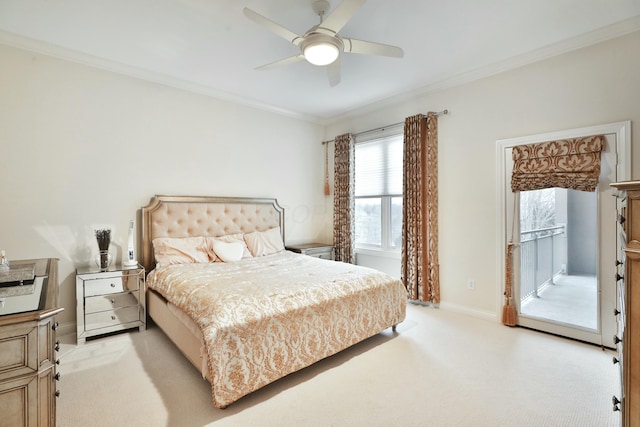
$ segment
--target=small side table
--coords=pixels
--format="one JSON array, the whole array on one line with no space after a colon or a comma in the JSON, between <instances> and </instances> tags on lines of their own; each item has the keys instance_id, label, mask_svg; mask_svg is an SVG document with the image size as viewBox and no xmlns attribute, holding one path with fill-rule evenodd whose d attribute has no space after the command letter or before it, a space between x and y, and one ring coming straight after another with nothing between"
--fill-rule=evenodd
<instances>
[{"instance_id":1,"label":"small side table","mask_svg":"<svg viewBox=\"0 0 640 427\"><path fill-rule=\"evenodd\" d=\"M330 260L335 260L334 251L334 246L322 243L307 243L309 244L289 245L284 249L294 252L315 257Z\"/></svg>"},{"instance_id":2,"label":"small side table","mask_svg":"<svg viewBox=\"0 0 640 427\"><path fill-rule=\"evenodd\" d=\"M96 267L88 267L78 268L76 272L77 322L77 344L83 344L87 338L137 327L141 332L146 326L145 269L141 266L130 268L117 265L105 271L101 271Z\"/></svg>"}]
</instances>

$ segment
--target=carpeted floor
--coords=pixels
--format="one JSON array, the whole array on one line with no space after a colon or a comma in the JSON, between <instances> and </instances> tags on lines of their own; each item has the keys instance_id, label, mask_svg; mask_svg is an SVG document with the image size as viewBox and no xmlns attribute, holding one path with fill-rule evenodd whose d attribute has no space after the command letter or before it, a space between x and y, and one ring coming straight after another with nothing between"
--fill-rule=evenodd
<instances>
[{"instance_id":1,"label":"carpeted floor","mask_svg":"<svg viewBox=\"0 0 640 427\"><path fill-rule=\"evenodd\" d=\"M209 385L156 326L151 325L146 331L127 333L97 339L77 348L74 336L62 337L60 396L58 400L58 427L88 426L367 426L554 426L604 427L620 425L619 413L612 412L611 397L619 394L618 371L612 362L613 351L520 328L509 328L496 323L440 309L409 305L407 318L394 334L389 330L249 395L223 410L213 408Z\"/></svg>"}]
</instances>

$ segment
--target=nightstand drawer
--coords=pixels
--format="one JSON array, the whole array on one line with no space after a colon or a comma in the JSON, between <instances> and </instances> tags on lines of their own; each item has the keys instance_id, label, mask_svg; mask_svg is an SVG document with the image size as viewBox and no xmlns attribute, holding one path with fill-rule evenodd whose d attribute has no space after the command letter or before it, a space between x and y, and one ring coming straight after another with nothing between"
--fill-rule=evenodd
<instances>
[{"instance_id":1,"label":"nightstand drawer","mask_svg":"<svg viewBox=\"0 0 640 427\"><path fill-rule=\"evenodd\" d=\"M129 291L137 290L139 286L137 277L121 276L114 277L86 280L84 284L84 293L85 297L100 295L119 293Z\"/></svg>"},{"instance_id":2,"label":"nightstand drawer","mask_svg":"<svg viewBox=\"0 0 640 427\"><path fill-rule=\"evenodd\" d=\"M323 259L331 260L335 260L334 246L321 243L312 243L308 244L292 245L285 246L287 250L305 255Z\"/></svg>"},{"instance_id":3,"label":"nightstand drawer","mask_svg":"<svg viewBox=\"0 0 640 427\"><path fill-rule=\"evenodd\" d=\"M87 314L116 309L118 308L132 306L138 306L138 301L136 297L133 293L119 293L117 294L110 294L88 297L85 300L85 313Z\"/></svg>"},{"instance_id":4,"label":"nightstand drawer","mask_svg":"<svg viewBox=\"0 0 640 427\"><path fill-rule=\"evenodd\" d=\"M127 323L139 321L139 306L131 306L122 308L95 313L85 314L85 328L87 331L110 327Z\"/></svg>"}]
</instances>

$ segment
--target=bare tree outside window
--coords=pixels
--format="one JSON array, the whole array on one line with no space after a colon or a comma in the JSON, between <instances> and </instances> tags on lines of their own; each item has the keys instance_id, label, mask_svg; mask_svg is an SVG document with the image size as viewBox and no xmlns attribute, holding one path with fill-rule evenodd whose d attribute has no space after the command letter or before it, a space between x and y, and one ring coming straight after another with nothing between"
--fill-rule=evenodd
<instances>
[{"instance_id":1,"label":"bare tree outside window","mask_svg":"<svg viewBox=\"0 0 640 427\"><path fill-rule=\"evenodd\" d=\"M536 230L549 227L556 225L556 216L555 218L556 207L555 188L549 188L540 190L524 191L520 193L520 228L521 232Z\"/></svg>"}]
</instances>

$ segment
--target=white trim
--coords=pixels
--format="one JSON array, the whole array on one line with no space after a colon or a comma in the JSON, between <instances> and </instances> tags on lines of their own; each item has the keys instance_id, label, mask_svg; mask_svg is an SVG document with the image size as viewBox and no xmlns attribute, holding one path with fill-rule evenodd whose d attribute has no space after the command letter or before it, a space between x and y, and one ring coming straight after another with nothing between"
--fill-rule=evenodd
<instances>
[{"instance_id":1,"label":"white trim","mask_svg":"<svg viewBox=\"0 0 640 427\"><path fill-rule=\"evenodd\" d=\"M374 249L362 248L356 247L355 250L356 254L361 254L363 255L379 257L393 259L401 259L401 251L394 251L378 249Z\"/></svg>"},{"instance_id":2,"label":"white trim","mask_svg":"<svg viewBox=\"0 0 640 427\"><path fill-rule=\"evenodd\" d=\"M75 321L71 322L67 322L59 325L59 329L57 331L57 335L60 337L71 335L75 336L77 332L77 328L76 323ZM74 337L74 341L75 343L75 339Z\"/></svg>"},{"instance_id":3,"label":"white trim","mask_svg":"<svg viewBox=\"0 0 640 427\"><path fill-rule=\"evenodd\" d=\"M384 98L380 98L359 106L354 106L348 111L343 111L324 121L326 126L350 118L356 117L388 107L413 100L420 96L425 96L475 81L547 59L576 50L629 34L640 30L640 16L636 16L557 43L552 44L505 60L470 70L454 76L444 77L440 80L422 87Z\"/></svg>"},{"instance_id":4,"label":"white trim","mask_svg":"<svg viewBox=\"0 0 640 427\"><path fill-rule=\"evenodd\" d=\"M211 97L216 99L265 111L288 117L307 121L317 124L323 124L319 118L255 101L239 96L205 85L188 81L164 74L99 57L79 51L5 31L0 30L0 43L9 46L49 56L138 79Z\"/></svg>"},{"instance_id":5,"label":"white trim","mask_svg":"<svg viewBox=\"0 0 640 427\"><path fill-rule=\"evenodd\" d=\"M497 219L497 260L497 277L499 278L496 307L498 315L502 310L505 276L505 257L507 233L506 226L507 210L505 194L507 190L506 186L505 165L507 160L504 150L519 145L542 142L559 139L575 138L601 134L616 134L616 148L618 159L618 167L616 173L619 181L631 180L631 121L617 122L586 127L506 139L496 141L497 175L499 179L496 187L499 203ZM501 322L501 315L497 319Z\"/></svg>"},{"instance_id":6,"label":"white trim","mask_svg":"<svg viewBox=\"0 0 640 427\"><path fill-rule=\"evenodd\" d=\"M502 321L500 317L498 317L496 313L492 313L488 311L471 309L471 308L453 303L449 303L442 300L439 304L439 308L445 310L459 313L468 315L473 317L491 321L496 322Z\"/></svg>"}]
</instances>

